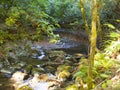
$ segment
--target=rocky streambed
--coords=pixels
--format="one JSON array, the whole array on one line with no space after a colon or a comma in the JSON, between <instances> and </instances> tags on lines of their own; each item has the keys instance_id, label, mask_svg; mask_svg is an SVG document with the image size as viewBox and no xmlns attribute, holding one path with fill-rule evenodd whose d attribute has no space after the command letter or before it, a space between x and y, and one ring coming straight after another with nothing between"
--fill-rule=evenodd
<instances>
[{"instance_id":1,"label":"rocky streambed","mask_svg":"<svg viewBox=\"0 0 120 90\"><path fill-rule=\"evenodd\" d=\"M77 67L79 64L81 58L86 58L87 56L87 44L78 42L69 38L64 37L60 37L62 38L56 43L51 43L46 40L45 40L41 42L35 42L26 40L14 42L10 42L6 44L0 48L1 52L0 53L0 90L43 90L44 87L44 90L65 90L66 87L71 84L75 83L75 80L73 76L77 71Z\"/></svg>"},{"instance_id":2,"label":"rocky streambed","mask_svg":"<svg viewBox=\"0 0 120 90\"><path fill-rule=\"evenodd\" d=\"M18 90L16 89L23 90L28 90L23 88L28 88L32 90L43 90L44 87L44 90L64 90L68 83L65 82L67 82L71 83L75 81L73 79L72 81L72 76L75 72L74 68L78 63L80 58L86 56L83 54L73 54L75 55L68 54L62 50L46 49L46 50L42 48L43 47L39 45L35 46L32 46L30 51L27 50L30 49L31 48L26 47L27 48L26 50L24 46L17 46L17 45L8 48L11 50L9 50L8 55L6 59L4 57L4 61L2 61L0 69L1 74L0 77L0 90ZM24 89L21 89L22 88Z\"/></svg>"}]
</instances>

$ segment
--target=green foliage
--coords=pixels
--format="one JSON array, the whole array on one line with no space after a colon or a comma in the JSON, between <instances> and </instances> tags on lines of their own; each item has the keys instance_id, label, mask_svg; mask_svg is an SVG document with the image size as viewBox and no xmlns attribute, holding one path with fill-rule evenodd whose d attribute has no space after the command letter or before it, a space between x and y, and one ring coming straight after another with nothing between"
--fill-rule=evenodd
<instances>
[{"instance_id":1,"label":"green foliage","mask_svg":"<svg viewBox=\"0 0 120 90\"><path fill-rule=\"evenodd\" d=\"M76 22L77 21L81 24L83 24L82 16L80 11L79 0L33 0L35 1L31 0L3 0L5 1L0 1L1 4L0 5L1 16L5 16L9 17L8 13L12 12L11 10L13 7L17 9L19 13L20 11L20 14L22 9L25 13L21 14L20 17L21 19L26 18L28 17L26 16L30 16L31 18L32 19L36 17L39 17L39 13L43 12L47 14L52 17L59 22L72 23ZM101 20L110 21L110 17L112 19L118 18L119 14L116 14L115 8L119 8L119 3L118 5L119 0L100 0L99 5ZM86 12L86 16L89 23L91 20L91 4L92 4L91 0L84 0L84 7ZM31 16L32 13L32 18Z\"/></svg>"},{"instance_id":2,"label":"green foliage","mask_svg":"<svg viewBox=\"0 0 120 90\"><path fill-rule=\"evenodd\" d=\"M108 42L111 44L107 45L107 47L105 49L105 53L108 55L112 55L112 53L118 52L120 49L120 40L119 42L120 36L120 31L113 31L115 32L111 32L109 36L111 40Z\"/></svg>"},{"instance_id":3,"label":"green foliage","mask_svg":"<svg viewBox=\"0 0 120 90\"><path fill-rule=\"evenodd\" d=\"M59 27L59 25L56 20L47 14L46 15L45 10L47 3L47 1L45 0L38 0L31 2L31 0L25 0L21 1L23 2L16 0L15 4L12 5L9 9L7 13L7 17L5 21L6 21L6 25L8 25L10 27L24 28L26 27L33 26L31 27L37 30L35 30L36 34L31 38L35 39L39 39L37 40L41 39L43 34L47 34L48 36L48 37L56 39L54 38L57 38L58 34L57 36L53 34L53 29L54 31L55 27Z\"/></svg>"},{"instance_id":4,"label":"green foliage","mask_svg":"<svg viewBox=\"0 0 120 90\"><path fill-rule=\"evenodd\" d=\"M97 53L95 56L95 62L94 67L99 71L98 69L102 69L100 68L104 69L108 69L114 64L112 60L109 59L111 58L103 53Z\"/></svg>"},{"instance_id":5,"label":"green foliage","mask_svg":"<svg viewBox=\"0 0 120 90\"><path fill-rule=\"evenodd\" d=\"M4 38L4 33L1 29L0 32L0 44L4 43L5 37Z\"/></svg>"},{"instance_id":6,"label":"green foliage","mask_svg":"<svg viewBox=\"0 0 120 90\"><path fill-rule=\"evenodd\" d=\"M118 6L119 6L118 2L119 4L119 0L100 0L100 7L99 5L100 9L100 12L101 20L104 20L104 22L107 21L111 21L111 19L117 19L119 17L118 13L117 15L115 11L114 11L117 7Z\"/></svg>"},{"instance_id":7,"label":"green foliage","mask_svg":"<svg viewBox=\"0 0 120 90\"><path fill-rule=\"evenodd\" d=\"M9 40L14 40L15 38L13 35L8 33L8 31L6 31L0 30L0 44L2 44L8 41Z\"/></svg>"},{"instance_id":8,"label":"green foliage","mask_svg":"<svg viewBox=\"0 0 120 90\"><path fill-rule=\"evenodd\" d=\"M69 22L67 23L73 22L80 19L81 18L81 14L79 9L79 5L78 4L79 0L48 0L49 3L48 4L46 11L50 16L54 17L57 21L62 22Z\"/></svg>"},{"instance_id":9,"label":"green foliage","mask_svg":"<svg viewBox=\"0 0 120 90\"><path fill-rule=\"evenodd\" d=\"M106 82L102 84L102 89L105 89L112 83L111 80L107 80Z\"/></svg>"},{"instance_id":10,"label":"green foliage","mask_svg":"<svg viewBox=\"0 0 120 90\"><path fill-rule=\"evenodd\" d=\"M4 17L1 19L5 18L5 17L7 14L8 9L10 5L11 3L12 5L12 0L8 0L10 1L6 0L2 1L4 0L0 0L0 17Z\"/></svg>"},{"instance_id":11,"label":"green foliage","mask_svg":"<svg viewBox=\"0 0 120 90\"><path fill-rule=\"evenodd\" d=\"M109 35L109 44L105 46L107 47L104 49L104 53L102 52L96 53L95 58L94 68L95 70L95 74L100 77L104 79L105 79L111 76L112 72L113 74L112 68L118 68L116 67L117 65L113 59L115 59L116 55L116 53L118 53L120 49L120 41L119 40L120 36L120 32L118 30L116 31L113 32L113 30ZM111 24L106 24L109 28L113 29L117 29Z\"/></svg>"},{"instance_id":12,"label":"green foliage","mask_svg":"<svg viewBox=\"0 0 120 90\"><path fill-rule=\"evenodd\" d=\"M76 72L73 77L75 78L80 77L83 79L83 82L87 82L87 77L86 79L87 75L87 72L88 66L82 66L80 69L80 71Z\"/></svg>"},{"instance_id":13,"label":"green foliage","mask_svg":"<svg viewBox=\"0 0 120 90\"><path fill-rule=\"evenodd\" d=\"M113 25L108 23L109 24L105 24L103 25L107 26L112 29L115 29L115 25L114 27Z\"/></svg>"},{"instance_id":14,"label":"green foliage","mask_svg":"<svg viewBox=\"0 0 120 90\"><path fill-rule=\"evenodd\" d=\"M28 32L27 34L25 31L26 30L19 30L18 33L17 32L16 34L14 29L11 34L10 31L12 30L7 31L9 30L1 30L0 28L0 44L3 44L9 41L9 42L12 41L17 41L21 39L23 39L24 40L29 38Z\"/></svg>"},{"instance_id":15,"label":"green foliage","mask_svg":"<svg viewBox=\"0 0 120 90\"><path fill-rule=\"evenodd\" d=\"M118 41L119 42L112 41L109 47L106 48L106 54L110 55L114 52L116 52L120 50L120 42Z\"/></svg>"},{"instance_id":16,"label":"green foliage","mask_svg":"<svg viewBox=\"0 0 120 90\"><path fill-rule=\"evenodd\" d=\"M72 84L74 85L67 86L65 90L79 90L78 86L76 84Z\"/></svg>"},{"instance_id":17,"label":"green foliage","mask_svg":"<svg viewBox=\"0 0 120 90\"><path fill-rule=\"evenodd\" d=\"M111 59L111 54L113 54L117 52L119 52L120 48L120 44L119 40L120 34L118 33L119 31L115 32L112 32L110 35L110 36L112 39L111 43L104 49L104 52L97 52L95 55L94 59L95 59L94 63L94 67L93 72L94 82L100 83L100 81L107 79L112 76L115 72L116 69L117 71L118 65L113 59L112 57ZM74 75L73 77L77 79L77 77L80 77L83 81L85 83L87 82L87 78L86 80L87 75L87 71L88 67L87 65L88 65L86 60L82 59L80 65L78 66L78 70ZM105 82L102 86L103 88L107 87L108 83L106 84Z\"/></svg>"},{"instance_id":18,"label":"green foliage","mask_svg":"<svg viewBox=\"0 0 120 90\"><path fill-rule=\"evenodd\" d=\"M115 62L114 61L110 59L110 57L103 53L97 53L95 56L94 69L94 77L101 78L101 79L105 79L109 77L110 77L111 73L112 73L111 68L113 68L115 64Z\"/></svg>"},{"instance_id":19,"label":"green foliage","mask_svg":"<svg viewBox=\"0 0 120 90\"><path fill-rule=\"evenodd\" d=\"M110 37L114 38L118 38L120 35L119 33L115 32L111 32L110 35Z\"/></svg>"},{"instance_id":20,"label":"green foliage","mask_svg":"<svg viewBox=\"0 0 120 90\"><path fill-rule=\"evenodd\" d=\"M24 86L18 89L19 90L34 90L32 89L28 86Z\"/></svg>"},{"instance_id":21,"label":"green foliage","mask_svg":"<svg viewBox=\"0 0 120 90\"><path fill-rule=\"evenodd\" d=\"M11 26L15 25L18 20L20 17L20 12L18 8L16 7L11 7L11 8L8 13L8 16L10 17L6 18L6 25Z\"/></svg>"},{"instance_id":22,"label":"green foliage","mask_svg":"<svg viewBox=\"0 0 120 90\"><path fill-rule=\"evenodd\" d=\"M68 23L73 23L77 21L78 21L80 25L83 25L82 15L80 11L79 0L70 0L72 1L68 0L63 1L61 0L48 0L48 2L46 8L46 12L51 16L55 18L58 22L63 23L61 22ZM119 14L115 14L117 13L114 11L118 6L119 8L119 3L118 5L119 0L100 0L98 8L100 9L100 12L99 12L101 20L101 21L105 20L103 21L110 21L110 17L112 19L118 18L116 17L119 17ZM84 6L86 14L87 19L90 24L91 21L91 9L92 1L90 0L83 0L84 2Z\"/></svg>"},{"instance_id":23,"label":"green foliage","mask_svg":"<svg viewBox=\"0 0 120 90\"><path fill-rule=\"evenodd\" d=\"M87 77L86 79L87 76L88 64L86 59L81 59L80 63L78 67L78 71L73 75L73 78L77 79L77 77L80 77L83 81L85 84L87 81Z\"/></svg>"},{"instance_id":24,"label":"green foliage","mask_svg":"<svg viewBox=\"0 0 120 90\"><path fill-rule=\"evenodd\" d=\"M96 54L95 57L94 65L93 72L93 76L94 80L92 80L96 83L95 84L102 83L100 82L111 77L112 74L114 74L116 69L115 68L117 68L117 64L112 59L111 60L109 56L104 53L100 52ZM87 83L88 79L85 77L87 77L88 65L86 60L82 60L81 62L83 62L78 66L78 70L73 76L75 79L75 81L81 80L84 82L82 83ZM103 86L104 89L108 84L108 82L106 85L106 82ZM114 67L114 71L113 70ZM92 85L94 86L96 85Z\"/></svg>"}]
</instances>

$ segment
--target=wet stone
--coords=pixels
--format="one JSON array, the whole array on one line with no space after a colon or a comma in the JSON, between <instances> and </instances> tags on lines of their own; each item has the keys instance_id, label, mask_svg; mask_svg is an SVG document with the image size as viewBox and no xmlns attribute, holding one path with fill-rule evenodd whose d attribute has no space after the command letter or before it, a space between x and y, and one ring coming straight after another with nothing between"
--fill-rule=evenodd
<instances>
[{"instance_id":1,"label":"wet stone","mask_svg":"<svg viewBox=\"0 0 120 90\"><path fill-rule=\"evenodd\" d=\"M54 67L52 66L47 66L45 67L44 67L46 72L50 73L54 73L56 69L54 65Z\"/></svg>"},{"instance_id":2,"label":"wet stone","mask_svg":"<svg viewBox=\"0 0 120 90\"><path fill-rule=\"evenodd\" d=\"M14 68L2 68L0 71L2 73L8 74L12 74L14 72Z\"/></svg>"},{"instance_id":3,"label":"wet stone","mask_svg":"<svg viewBox=\"0 0 120 90\"><path fill-rule=\"evenodd\" d=\"M49 57L51 58L56 57L63 57L67 54L63 51L52 50L47 52Z\"/></svg>"},{"instance_id":4,"label":"wet stone","mask_svg":"<svg viewBox=\"0 0 120 90\"><path fill-rule=\"evenodd\" d=\"M0 68L4 67L3 66L2 62L1 64L0 62Z\"/></svg>"}]
</instances>

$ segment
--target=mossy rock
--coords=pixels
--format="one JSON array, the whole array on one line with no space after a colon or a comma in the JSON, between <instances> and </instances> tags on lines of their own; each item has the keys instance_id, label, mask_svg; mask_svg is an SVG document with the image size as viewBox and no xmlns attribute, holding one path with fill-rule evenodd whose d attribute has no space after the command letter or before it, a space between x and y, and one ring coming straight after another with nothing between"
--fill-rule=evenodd
<instances>
[{"instance_id":1,"label":"mossy rock","mask_svg":"<svg viewBox=\"0 0 120 90\"><path fill-rule=\"evenodd\" d=\"M18 89L19 90L34 90L32 89L28 86L24 86Z\"/></svg>"},{"instance_id":2,"label":"mossy rock","mask_svg":"<svg viewBox=\"0 0 120 90\"><path fill-rule=\"evenodd\" d=\"M59 57L63 57L67 54L63 51L52 50L52 51L47 52L50 58Z\"/></svg>"},{"instance_id":3,"label":"mossy rock","mask_svg":"<svg viewBox=\"0 0 120 90\"><path fill-rule=\"evenodd\" d=\"M67 65L61 65L57 67L57 72L60 72L64 70L69 71L71 68L71 66Z\"/></svg>"},{"instance_id":4,"label":"mossy rock","mask_svg":"<svg viewBox=\"0 0 120 90\"><path fill-rule=\"evenodd\" d=\"M71 85L70 85L66 87L66 90L79 90L78 86L75 84Z\"/></svg>"}]
</instances>

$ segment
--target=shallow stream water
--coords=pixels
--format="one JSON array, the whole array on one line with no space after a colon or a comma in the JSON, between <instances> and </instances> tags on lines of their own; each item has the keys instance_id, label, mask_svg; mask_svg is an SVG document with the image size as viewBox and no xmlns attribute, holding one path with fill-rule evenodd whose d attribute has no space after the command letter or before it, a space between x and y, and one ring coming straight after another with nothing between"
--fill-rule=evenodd
<instances>
[{"instance_id":1,"label":"shallow stream water","mask_svg":"<svg viewBox=\"0 0 120 90\"><path fill-rule=\"evenodd\" d=\"M68 34L69 38L65 38L67 37L67 34L66 34L62 32L63 34L62 33L61 38L59 42L60 43L49 43L48 41L44 41L35 43L35 45L42 47L42 48L46 53L46 50L58 50L58 51L62 50L66 52L68 54L72 55L76 53L80 53L87 54L87 50L88 46L86 43L88 41L80 41L74 40L74 36L72 37L70 36L72 35ZM8 83L9 77L10 79L12 72L11 74L1 73L0 74L0 90L14 90L14 87L7 87L10 83L9 81ZM35 58L27 57L20 57L19 60L22 61L26 62L28 66L29 65L34 65L32 66L40 65L45 63L45 61L41 61ZM80 37L76 37L75 35L75 39L78 38ZM71 40L70 37L72 38ZM84 40L83 38L82 40ZM48 62L47 60L46 62ZM21 69L22 71L22 68Z\"/></svg>"}]
</instances>

